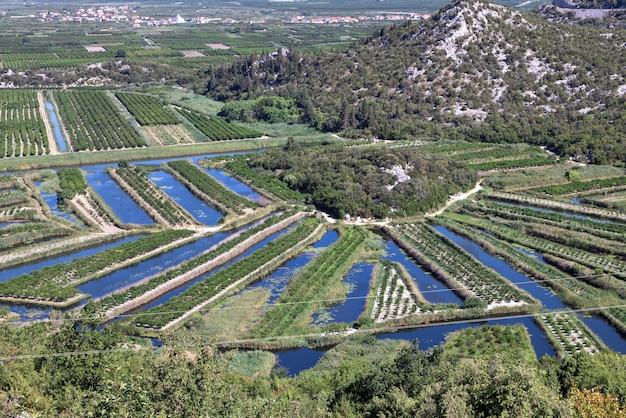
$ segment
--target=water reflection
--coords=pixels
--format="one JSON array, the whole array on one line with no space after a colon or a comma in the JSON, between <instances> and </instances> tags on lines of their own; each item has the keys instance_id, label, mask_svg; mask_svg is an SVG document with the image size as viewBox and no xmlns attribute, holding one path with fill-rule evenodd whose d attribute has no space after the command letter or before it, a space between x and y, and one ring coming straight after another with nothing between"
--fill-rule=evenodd
<instances>
[{"instance_id":1,"label":"water reflection","mask_svg":"<svg viewBox=\"0 0 626 418\"><path fill-rule=\"evenodd\" d=\"M148 175L149 179L181 206L194 216L197 221L209 226L213 226L217 225L220 218L222 218L222 214L207 204L197 197L188 189L180 183L170 174L162 170L158 170Z\"/></svg>"}]
</instances>

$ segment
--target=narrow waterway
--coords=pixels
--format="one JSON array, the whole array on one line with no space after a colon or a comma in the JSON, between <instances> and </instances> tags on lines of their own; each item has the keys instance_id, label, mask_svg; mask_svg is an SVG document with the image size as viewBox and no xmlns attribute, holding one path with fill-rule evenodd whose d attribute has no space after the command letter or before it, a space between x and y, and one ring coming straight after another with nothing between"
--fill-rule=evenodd
<instances>
[{"instance_id":1,"label":"narrow waterway","mask_svg":"<svg viewBox=\"0 0 626 418\"><path fill-rule=\"evenodd\" d=\"M288 261L271 274L247 287L242 291L245 291L257 288L262 288L270 293L269 300L265 303L268 305L275 303L277 299L281 296L290 281L298 271L311 261L317 255L319 250L327 247L337 241L338 235L335 230L328 230L312 247L312 251L307 251Z\"/></svg>"},{"instance_id":2,"label":"narrow waterway","mask_svg":"<svg viewBox=\"0 0 626 418\"><path fill-rule=\"evenodd\" d=\"M209 248L230 236L233 232L228 233L219 233L208 237L204 237L190 243L138 263L134 265L119 269L112 273L95 280L79 285L78 288L81 292L88 294L93 298L101 297L123 287L131 285L147 277L152 276L170 268L180 264L197 256Z\"/></svg>"},{"instance_id":3,"label":"narrow waterway","mask_svg":"<svg viewBox=\"0 0 626 418\"><path fill-rule=\"evenodd\" d=\"M202 166L199 166L212 177L219 182L225 187L234 192L252 201L254 201L260 204L266 204L268 200L234 177L221 170L215 169L208 169Z\"/></svg>"},{"instance_id":4,"label":"narrow waterway","mask_svg":"<svg viewBox=\"0 0 626 418\"><path fill-rule=\"evenodd\" d=\"M443 226L436 226L435 229L440 233L453 241L460 246L486 266L491 268L520 288L526 291L541 302L547 309L555 310L569 309L552 291L538 282L536 282L527 276L514 270L511 266L502 260L494 256L488 254L477 244L472 241L453 233ZM578 316L592 332L597 336L611 349L622 354L626 354L626 338L623 336L604 319L598 316L582 316ZM528 250L518 249L528 254Z\"/></svg>"},{"instance_id":5,"label":"narrow waterway","mask_svg":"<svg viewBox=\"0 0 626 418\"><path fill-rule=\"evenodd\" d=\"M393 261L401 264L413 278L424 298L429 302L434 304L443 303L454 303L462 306L464 301L453 291L418 266L414 260L410 257L391 240L386 239L386 253L383 259Z\"/></svg>"},{"instance_id":6,"label":"narrow waterway","mask_svg":"<svg viewBox=\"0 0 626 418\"><path fill-rule=\"evenodd\" d=\"M454 242L486 266L494 270L519 288L525 291L538 300L548 309L566 309L567 307L551 290L522 273L518 272L503 260L487 253L476 243L459 235L453 233L443 226L434 226L438 232Z\"/></svg>"},{"instance_id":7,"label":"narrow waterway","mask_svg":"<svg viewBox=\"0 0 626 418\"><path fill-rule=\"evenodd\" d=\"M188 189L180 183L170 174L162 170L159 170L152 173L148 174L148 178L176 202L194 216L197 221L208 226L215 226L222 217L221 213L207 204L197 197Z\"/></svg>"},{"instance_id":8,"label":"narrow waterway","mask_svg":"<svg viewBox=\"0 0 626 418\"><path fill-rule=\"evenodd\" d=\"M59 255L38 260L38 261L9 268L0 268L0 282L7 281L20 275L26 274L62 263L68 263L76 259L86 257L108 249L116 247L128 242L136 240L146 235L136 235L123 238L115 241L88 247L76 250Z\"/></svg>"},{"instance_id":9,"label":"narrow waterway","mask_svg":"<svg viewBox=\"0 0 626 418\"><path fill-rule=\"evenodd\" d=\"M118 185L105 170L109 166L91 166L84 169L87 183L107 204L115 214L123 223L128 224L146 225L155 223L151 217L125 192Z\"/></svg>"},{"instance_id":10,"label":"narrow waterway","mask_svg":"<svg viewBox=\"0 0 626 418\"><path fill-rule=\"evenodd\" d=\"M51 125L55 138L50 138L50 140L56 140L57 145L60 152L67 152L67 145L64 139L58 119L54 107L51 102L47 101L45 103L46 110L48 114Z\"/></svg>"},{"instance_id":11,"label":"narrow waterway","mask_svg":"<svg viewBox=\"0 0 626 418\"><path fill-rule=\"evenodd\" d=\"M343 281L348 286L349 290L345 301L315 314L312 322L317 325L321 325L331 323L352 323L356 321L363 312L369 291L375 264L369 263L361 262L354 265L347 274Z\"/></svg>"},{"instance_id":12,"label":"narrow waterway","mask_svg":"<svg viewBox=\"0 0 626 418\"><path fill-rule=\"evenodd\" d=\"M248 256L259 249L263 248L270 242L276 239L282 235L290 231L295 225L290 226L290 227L275 233L250 248L230 261L212 270L208 273L197 278L185 284L162 295L148 303L137 308L127 313L128 314L146 310L164 303L173 297L179 295L195 284L200 282L210 277L219 271Z\"/></svg>"}]
</instances>

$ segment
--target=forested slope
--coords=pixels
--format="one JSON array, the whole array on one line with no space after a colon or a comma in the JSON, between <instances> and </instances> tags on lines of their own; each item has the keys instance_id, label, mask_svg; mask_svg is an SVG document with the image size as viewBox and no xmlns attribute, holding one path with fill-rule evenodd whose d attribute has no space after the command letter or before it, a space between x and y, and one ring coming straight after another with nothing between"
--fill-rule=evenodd
<instances>
[{"instance_id":1,"label":"forested slope","mask_svg":"<svg viewBox=\"0 0 626 418\"><path fill-rule=\"evenodd\" d=\"M525 142L548 145L558 153L597 163L612 162L626 159L626 145L622 134L626 129L626 33L622 30L602 30L579 26L562 25L500 5L478 1L462 0L451 3L429 20L385 28L370 38L355 44L347 50L314 55L285 50L242 58L231 65L206 70L206 94L221 100L252 99L268 95L279 95L292 100L300 110L300 120L326 131L341 131L351 137L408 138L435 139L445 136L495 142Z\"/></svg>"}]
</instances>

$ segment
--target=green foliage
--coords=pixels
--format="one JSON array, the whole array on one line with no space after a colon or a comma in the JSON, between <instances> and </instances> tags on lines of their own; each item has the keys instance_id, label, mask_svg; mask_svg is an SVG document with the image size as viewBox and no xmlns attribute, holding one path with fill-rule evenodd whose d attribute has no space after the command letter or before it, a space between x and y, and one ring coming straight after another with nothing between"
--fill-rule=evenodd
<instances>
[{"instance_id":1,"label":"green foliage","mask_svg":"<svg viewBox=\"0 0 626 418\"><path fill-rule=\"evenodd\" d=\"M9 90L0 90L0 158L42 155L50 153L49 143L44 122L41 116L37 92L30 90Z\"/></svg>"},{"instance_id":2,"label":"green foliage","mask_svg":"<svg viewBox=\"0 0 626 418\"><path fill-rule=\"evenodd\" d=\"M245 209L254 209L258 207L258 204L232 191L222 185L208 174L188 161L180 160L168 162L168 166L174 170L179 175L196 187L213 201L224 207L228 210L236 213L242 215Z\"/></svg>"},{"instance_id":3,"label":"green foliage","mask_svg":"<svg viewBox=\"0 0 626 418\"><path fill-rule=\"evenodd\" d=\"M116 92L115 95L133 115L141 125L147 126L154 125L167 125L180 123L170 112L164 108L164 103L159 99L152 96L141 94L122 92Z\"/></svg>"},{"instance_id":4,"label":"green foliage","mask_svg":"<svg viewBox=\"0 0 626 418\"><path fill-rule=\"evenodd\" d=\"M102 270L113 265L154 250L162 246L192 235L193 231L183 230L168 230L160 232L151 235L90 256L67 263L58 264L18 276L8 281L0 283L0 294L4 296L23 298L62 301L75 295L79 292L72 286L88 279Z\"/></svg>"},{"instance_id":5,"label":"green foliage","mask_svg":"<svg viewBox=\"0 0 626 418\"><path fill-rule=\"evenodd\" d=\"M245 277L252 281L254 277L247 277L253 272L257 272L257 276L269 273L272 269L276 268L281 256L291 249L313 232L319 223L316 219L308 219L293 230L269 243L263 248L256 251L250 255L211 275L204 280L193 285L182 293L171 298L166 302L141 313L135 319L137 326L152 328L159 328L180 317L187 311L216 296L222 291ZM263 266L267 263L272 264L261 272L256 271Z\"/></svg>"},{"instance_id":6,"label":"green foliage","mask_svg":"<svg viewBox=\"0 0 626 418\"><path fill-rule=\"evenodd\" d=\"M54 92L54 96L58 106L59 112L74 151L117 149L141 147L145 145L143 141L126 120L122 118L119 112L103 91L86 90L63 90Z\"/></svg>"},{"instance_id":7,"label":"green foliage","mask_svg":"<svg viewBox=\"0 0 626 418\"><path fill-rule=\"evenodd\" d=\"M583 28L573 25L560 25L541 18L487 2L476 4L464 1L451 3L425 22L414 22L383 28L370 37L340 51L308 54L292 49L241 57L234 63L212 68L206 72L206 93L215 99L226 101L245 99L250 102L270 96L293 100L301 111L301 120L325 132L342 132L350 138L374 137L393 140L404 139L460 138L491 143L528 143L547 146L558 154L596 163L623 161L626 157L624 138L620 133L626 130L623 102L615 74L620 74L626 66L626 59L621 52L624 36L621 31L611 31L619 40L604 38L604 29ZM460 40L456 32L462 23L469 31ZM523 166L537 165L551 160L525 161ZM251 117L252 111L243 109L241 117ZM540 61L542 70L533 69ZM230 117L238 117L237 110Z\"/></svg>"},{"instance_id":8,"label":"green foliage","mask_svg":"<svg viewBox=\"0 0 626 418\"><path fill-rule=\"evenodd\" d=\"M355 216L382 218L389 216L411 216L431 210L444 204L449 196L474 186L476 174L447 159L425 156L414 148L404 148L400 150L365 148L341 148L327 147L321 150L302 148L289 151L275 150L256 155L249 155L245 161L237 161L238 166L244 164L265 178L278 173L278 179L291 188L308 196L308 201L319 209L339 218L343 218L347 214ZM399 183L398 177L387 171L394 169L406 171L408 178Z\"/></svg>"},{"instance_id":9,"label":"green foliage","mask_svg":"<svg viewBox=\"0 0 626 418\"><path fill-rule=\"evenodd\" d=\"M301 112L293 99L287 99L277 96L264 96L256 99L227 102L217 115L224 117L229 120L238 120L244 122L248 122L252 120L257 120L272 123L291 122L293 123L301 121Z\"/></svg>"},{"instance_id":10,"label":"green foliage","mask_svg":"<svg viewBox=\"0 0 626 418\"><path fill-rule=\"evenodd\" d=\"M176 110L192 123L195 127L212 141L218 141L235 139L254 138L262 135L258 132L226 121L216 116L210 116L184 108L180 108Z\"/></svg>"},{"instance_id":11,"label":"green foliage","mask_svg":"<svg viewBox=\"0 0 626 418\"><path fill-rule=\"evenodd\" d=\"M86 194L88 185L80 169L76 168L71 168L69 169L61 169L57 172L60 182L60 190L57 194L60 199L72 199L77 194Z\"/></svg>"}]
</instances>

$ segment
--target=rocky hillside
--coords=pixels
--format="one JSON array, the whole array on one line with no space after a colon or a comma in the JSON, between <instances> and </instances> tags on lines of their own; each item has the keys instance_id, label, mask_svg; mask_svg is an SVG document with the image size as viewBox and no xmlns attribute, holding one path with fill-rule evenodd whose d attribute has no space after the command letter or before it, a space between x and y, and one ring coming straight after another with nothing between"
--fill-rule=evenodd
<instances>
[{"instance_id":1,"label":"rocky hillside","mask_svg":"<svg viewBox=\"0 0 626 418\"><path fill-rule=\"evenodd\" d=\"M324 130L341 131L350 136L374 136L391 139L408 138L434 139L444 135L491 141L522 141L547 144L558 152L597 162L625 160L626 146L623 133L626 129L626 32L618 30L600 30L556 23L500 5L476 0L462 0L450 4L428 21L387 28L348 50L312 56L290 51L245 58L230 67L214 68L207 71L207 93L219 99L238 99L278 94L293 99L302 110L302 119Z\"/></svg>"}]
</instances>

